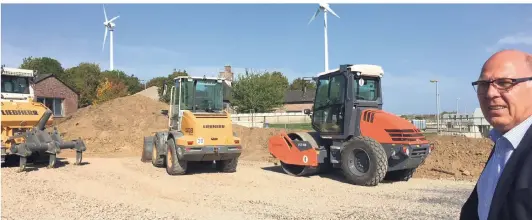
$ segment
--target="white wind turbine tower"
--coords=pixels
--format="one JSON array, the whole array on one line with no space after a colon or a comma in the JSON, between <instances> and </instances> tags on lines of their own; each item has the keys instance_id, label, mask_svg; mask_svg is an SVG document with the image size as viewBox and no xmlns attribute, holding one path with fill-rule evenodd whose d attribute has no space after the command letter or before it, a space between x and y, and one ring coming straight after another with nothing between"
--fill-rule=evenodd
<instances>
[{"instance_id":1,"label":"white wind turbine tower","mask_svg":"<svg viewBox=\"0 0 532 220\"><path fill-rule=\"evenodd\" d=\"M112 22L117 19L120 16L116 16L110 20L108 20L105 8L105 6L103 6L104 15L105 19L105 22L103 23L105 27L105 31L103 43L102 48L102 52L104 49L108 31L110 32L109 41L110 41L109 45L110 51L110 69L111 71L114 70L113 51L113 34L115 25L116 24Z\"/></svg>"},{"instance_id":2,"label":"white wind turbine tower","mask_svg":"<svg viewBox=\"0 0 532 220\"><path fill-rule=\"evenodd\" d=\"M329 12L333 14L335 16L339 18L340 18L329 6L329 4L325 3L321 3L320 2L319 7L314 15L310 20L308 24L310 24L317 16L320 12L321 11L323 11L324 17L324 38L325 44L324 42L325 50L325 69L326 73L329 69L328 66L328 44L327 25L327 13Z\"/></svg>"}]
</instances>

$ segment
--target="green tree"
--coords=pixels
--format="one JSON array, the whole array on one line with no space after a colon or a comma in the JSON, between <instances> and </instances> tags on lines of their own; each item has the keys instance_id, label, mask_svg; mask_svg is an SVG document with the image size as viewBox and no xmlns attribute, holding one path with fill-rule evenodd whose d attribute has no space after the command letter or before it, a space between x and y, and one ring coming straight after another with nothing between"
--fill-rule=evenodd
<instances>
[{"instance_id":1,"label":"green tree","mask_svg":"<svg viewBox=\"0 0 532 220\"><path fill-rule=\"evenodd\" d=\"M275 71L271 73L267 73L265 74L270 74L272 79L277 83L279 84L280 88L281 88L285 91L287 90L289 86L289 82L287 77L283 75L283 73L276 71Z\"/></svg>"},{"instance_id":2,"label":"green tree","mask_svg":"<svg viewBox=\"0 0 532 220\"><path fill-rule=\"evenodd\" d=\"M92 103L96 98L96 91L101 82L101 72L100 68L98 64L82 62L77 66L65 70L65 83L70 85L80 93L79 107L84 107L92 104Z\"/></svg>"},{"instance_id":3,"label":"green tree","mask_svg":"<svg viewBox=\"0 0 532 220\"><path fill-rule=\"evenodd\" d=\"M97 88L96 92L96 96L94 100L92 100L92 104L97 104L101 103L117 98L125 96L128 94L128 89L124 82L117 78L112 78L104 77Z\"/></svg>"},{"instance_id":4,"label":"green tree","mask_svg":"<svg viewBox=\"0 0 532 220\"><path fill-rule=\"evenodd\" d=\"M284 100L285 88L282 80L280 80L279 74L272 74L267 72L263 73L246 71L246 73L237 76L237 80L233 84L232 88L233 106L237 107L239 112L248 112L252 110L255 112L271 112L274 108L281 107Z\"/></svg>"},{"instance_id":5,"label":"green tree","mask_svg":"<svg viewBox=\"0 0 532 220\"><path fill-rule=\"evenodd\" d=\"M31 57L24 58L22 63L19 68L23 69L27 69L36 70L38 75L39 74L55 74L58 78L63 79L63 76L64 70L60 62L55 59L48 57L39 57L35 58L30 56Z\"/></svg>"},{"instance_id":6,"label":"green tree","mask_svg":"<svg viewBox=\"0 0 532 220\"><path fill-rule=\"evenodd\" d=\"M161 101L169 104L170 100L170 95L171 89L175 84L175 77L182 76L188 76L188 74L185 69L184 71L174 69L172 73L167 76L163 81L162 85L158 89L159 96Z\"/></svg>"},{"instance_id":7,"label":"green tree","mask_svg":"<svg viewBox=\"0 0 532 220\"><path fill-rule=\"evenodd\" d=\"M159 87L159 88L164 86L165 81L167 77L160 76L162 77L157 77L153 78L146 83L146 87L150 87L155 86Z\"/></svg>"},{"instance_id":8,"label":"green tree","mask_svg":"<svg viewBox=\"0 0 532 220\"><path fill-rule=\"evenodd\" d=\"M293 80L289 87L290 90L302 90L306 87L307 90L315 90L316 88L316 83L313 81L306 80L302 78L297 78Z\"/></svg>"},{"instance_id":9,"label":"green tree","mask_svg":"<svg viewBox=\"0 0 532 220\"><path fill-rule=\"evenodd\" d=\"M117 80L123 82L127 88L127 93L130 94L134 94L143 90L143 85L141 84L139 79L133 75L129 76L124 72L120 70L114 70L110 71L108 70L101 73L103 78L108 78L113 80Z\"/></svg>"}]
</instances>

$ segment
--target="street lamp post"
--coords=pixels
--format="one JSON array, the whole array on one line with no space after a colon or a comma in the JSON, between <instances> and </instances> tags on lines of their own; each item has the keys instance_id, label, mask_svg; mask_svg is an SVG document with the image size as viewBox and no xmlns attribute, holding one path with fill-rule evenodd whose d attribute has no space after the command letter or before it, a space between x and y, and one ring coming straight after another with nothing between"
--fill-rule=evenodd
<instances>
[{"instance_id":1,"label":"street lamp post","mask_svg":"<svg viewBox=\"0 0 532 220\"><path fill-rule=\"evenodd\" d=\"M437 134L439 134L440 128L440 115L439 98L438 82L440 82L437 80L430 80L431 83L435 83L436 87L436 104L437 112L436 116L437 120Z\"/></svg>"},{"instance_id":2,"label":"street lamp post","mask_svg":"<svg viewBox=\"0 0 532 220\"><path fill-rule=\"evenodd\" d=\"M456 99L456 114L458 115L459 110L458 105L458 103L460 99L459 97L457 98Z\"/></svg>"},{"instance_id":3,"label":"street lamp post","mask_svg":"<svg viewBox=\"0 0 532 220\"><path fill-rule=\"evenodd\" d=\"M458 103L460 99L461 98L457 97L456 102L456 115L457 119L459 115L458 113L459 111L459 107ZM459 123L457 123L459 127L459 131L461 132L461 117L459 120Z\"/></svg>"}]
</instances>

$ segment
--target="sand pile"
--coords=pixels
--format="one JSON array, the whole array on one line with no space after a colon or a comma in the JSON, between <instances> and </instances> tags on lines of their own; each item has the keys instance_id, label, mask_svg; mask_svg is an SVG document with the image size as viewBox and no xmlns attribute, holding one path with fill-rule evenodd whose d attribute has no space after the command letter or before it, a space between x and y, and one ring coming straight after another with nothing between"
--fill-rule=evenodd
<instances>
[{"instance_id":1,"label":"sand pile","mask_svg":"<svg viewBox=\"0 0 532 220\"><path fill-rule=\"evenodd\" d=\"M108 154L119 153L127 155L131 154L140 155L143 144L143 137L150 135L156 131L166 129L167 125L167 117L159 113L163 109L168 109L168 105L164 103L156 101L141 95L133 95L112 100L98 105L90 106L80 109L70 117L58 124L59 131L64 134L64 138L69 139L73 139L80 137L86 142L88 154Z\"/></svg>"},{"instance_id":2,"label":"sand pile","mask_svg":"<svg viewBox=\"0 0 532 220\"><path fill-rule=\"evenodd\" d=\"M486 138L475 138L444 136L428 136L427 138L435 144L435 149L423 165L418 170L413 177L430 178L432 179L437 178L451 179L468 180L477 180L481 173L486 163L493 144L492 141Z\"/></svg>"},{"instance_id":3,"label":"sand pile","mask_svg":"<svg viewBox=\"0 0 532 220\"><path fill-rule=\"evenodd\" d=\"M246 160L263 161L272 161L273 159L270 154L268 150L268 138L272 136L277 134L282 131L285 131L285 129L263 128L250 128L234 124L233 123L233 128L238 137L240 137L243 148L242 158Z\"/></svg>"},{"instance_id":4,"label":"sand pile","mask_svg":"<svg viewBox=\"0 0 532 220\"><path fill-rule=\"evenodd\" d=\"M156 101L142 95L136 95L119 98L101 104L80 109L73 115L63 120L57 122L59 131L63 134L65 139L75 139L80 136L87 145L87 154L101 156L140 156L142 151L143 141L143 137L150 135L154 132L167 129L167 117L160 114L160 110L164 109L168 109L168 105L162 102ZM266 160L270 157L267 148L267 142L269 137L284 129L277 129L248 128L234 124L234 130L238 136L242 138L243 152L242 158L249 160Z\"/></svg>"}]
</instances>

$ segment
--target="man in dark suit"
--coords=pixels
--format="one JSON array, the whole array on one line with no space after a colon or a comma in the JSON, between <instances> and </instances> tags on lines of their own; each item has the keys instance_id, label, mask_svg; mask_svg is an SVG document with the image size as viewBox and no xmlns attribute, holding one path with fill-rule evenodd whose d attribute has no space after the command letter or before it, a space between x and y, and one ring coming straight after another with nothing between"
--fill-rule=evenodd
<instances>
[{"instance_id":1,"label":"man in dark suit","mask_svg":"<svg viewBox=\"0 0 532 220\"><path fill-rule=\"evenodd\" d=\"M461 209L460 219L467 220L479 219L484 220L532 220L532 74L532 55L521 51L513 50L503 50L492 55L484 64L478 81L472 83L477 93L477 97L485 118L494 127L490 132L490 138L495 144L483 171L472 193Z\"/></svg>"}]
</instances>

